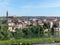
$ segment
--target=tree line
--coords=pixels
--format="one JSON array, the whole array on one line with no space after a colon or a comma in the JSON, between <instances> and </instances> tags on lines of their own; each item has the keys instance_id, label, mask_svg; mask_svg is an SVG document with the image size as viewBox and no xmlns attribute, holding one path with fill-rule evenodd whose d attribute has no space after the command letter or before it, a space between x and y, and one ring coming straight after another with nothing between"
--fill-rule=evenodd
<instances>
[{"instance_id":1,"label":"tree line","mask_svg":"<svg viewBox=\"0 0 60 45\"><path fill-rule=\"evenodd\" d=\"M11 32L9 31L7 26L3 26L1 30L1 26L0 28L0 40L7 40L11 39L9 40L15 39L28 38L39 38L44 37L44 30L46 29L50 29L50 25L46 23L45 22L43 26L38 25L36 26L28 26L28 28L20 29L16 28L16 32ZM54 29L53 28L57 26L55 24L51 29L51 31L50 31L53 36L54 34ZM6 22L5 20L4 24Z\"/></svg>"}]
</instances>

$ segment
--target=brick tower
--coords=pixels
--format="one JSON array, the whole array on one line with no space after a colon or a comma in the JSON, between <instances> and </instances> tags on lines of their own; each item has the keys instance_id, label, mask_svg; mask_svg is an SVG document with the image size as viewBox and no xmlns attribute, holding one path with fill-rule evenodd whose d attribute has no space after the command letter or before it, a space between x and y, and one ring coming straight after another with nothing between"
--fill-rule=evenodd
<instances>
[{"instance_id":1,"label":"brick tower","mask_svg":"<svg viewBox=\"0 0 60 45\"><path fill-rule=\"evenodd\" d=\"M6 13L6 18L7 24L8 26L8 10Z\"/></svg>"}]
</instances>

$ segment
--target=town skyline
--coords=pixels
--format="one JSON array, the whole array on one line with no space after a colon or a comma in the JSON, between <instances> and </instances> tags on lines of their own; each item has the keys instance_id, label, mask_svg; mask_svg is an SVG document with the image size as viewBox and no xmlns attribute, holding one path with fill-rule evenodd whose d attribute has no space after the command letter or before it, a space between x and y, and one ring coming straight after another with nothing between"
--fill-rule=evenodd
<instances>
[{"instance_id":1,"label":"town skyline","mask_svg":"<svg viewBox=\"0 0 60 45\"><path fill-rule=\"evenodd\" d=\"M39 44L44 45L56 45L54 44L59 45L60 43L60 0L0 0L0 45L41 45Z\"/></svg>"}]
</instances>

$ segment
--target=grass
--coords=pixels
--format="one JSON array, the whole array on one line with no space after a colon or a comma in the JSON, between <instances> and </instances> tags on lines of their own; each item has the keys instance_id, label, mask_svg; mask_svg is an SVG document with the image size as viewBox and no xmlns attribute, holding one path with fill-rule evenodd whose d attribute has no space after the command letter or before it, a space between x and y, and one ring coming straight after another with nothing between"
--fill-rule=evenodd
<instances>
[{"instance_id":1,"label":"grass","mask_svg":"<svg viewBox=\"0 0 60 45\"><path fill-rule=\"evenodd\" d=\"M7 44L18 43L35 43L40 42L38 43L43 42L50 42L54 40L56 41L60 41L60 38L34 38L30 39L25 39L13 40L5 40L1 41L0 39L0 44Z\"/></svg>"}]
</instances>

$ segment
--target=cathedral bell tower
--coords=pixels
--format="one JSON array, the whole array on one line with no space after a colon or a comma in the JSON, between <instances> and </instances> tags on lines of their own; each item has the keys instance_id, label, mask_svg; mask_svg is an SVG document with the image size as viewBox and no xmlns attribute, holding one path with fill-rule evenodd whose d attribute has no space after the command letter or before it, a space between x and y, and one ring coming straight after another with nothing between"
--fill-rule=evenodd
<instances>
[{"instance_id":1,"label":"cathedral bell tower","mask_svg":"<svg viewBox=\"0 0 60 45\"><path fill-rule=\"evenodd\" d=\"M8 10L6 13L6 18L8 18Z\"/></svg>"},{"instance_id":2,"label":"cathedral bell tower","mask_svg":"<svg viewBox=\"0 0 60 45\"><path fill-rule=\"evenodd\" d=\"M6 13L6 18L7 24L8 26L8 10Z\"/></svg>"}]
</instances>

